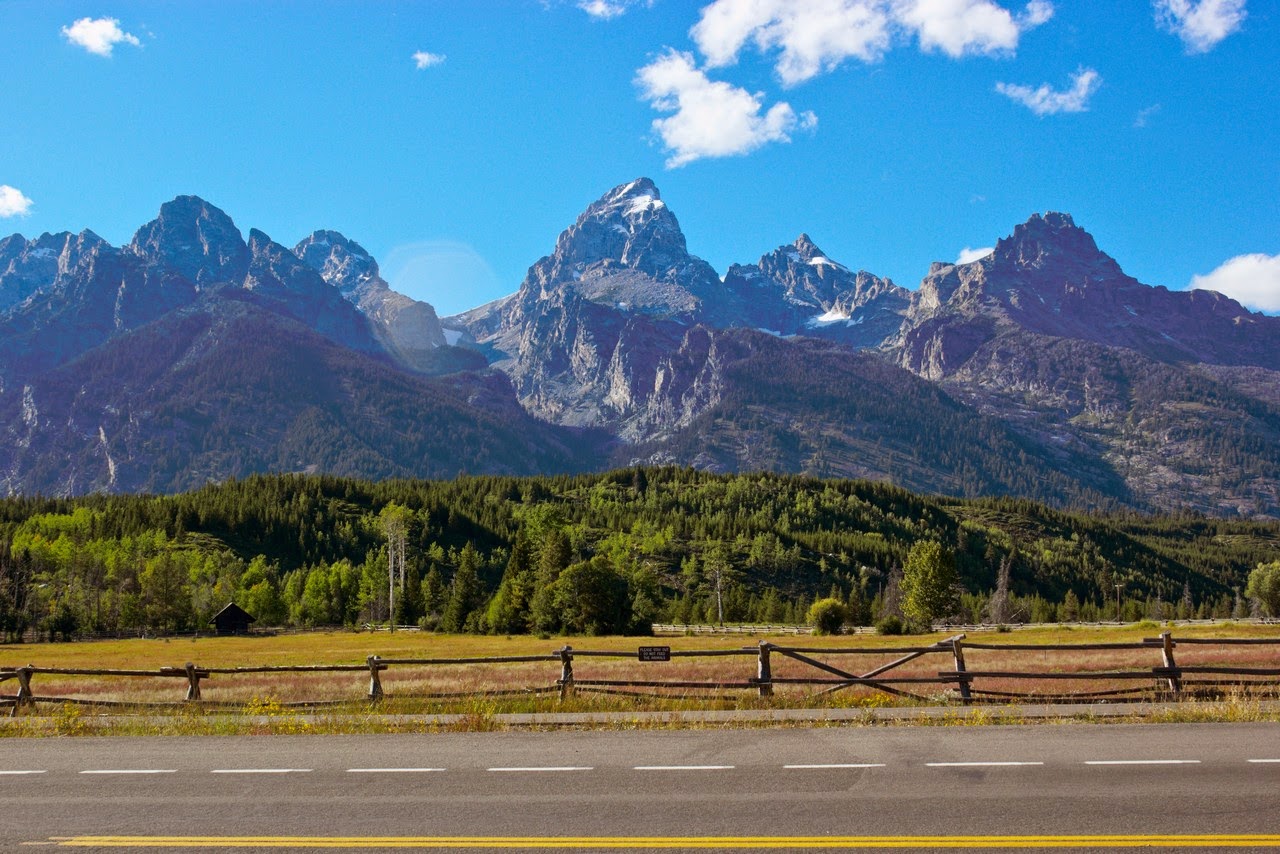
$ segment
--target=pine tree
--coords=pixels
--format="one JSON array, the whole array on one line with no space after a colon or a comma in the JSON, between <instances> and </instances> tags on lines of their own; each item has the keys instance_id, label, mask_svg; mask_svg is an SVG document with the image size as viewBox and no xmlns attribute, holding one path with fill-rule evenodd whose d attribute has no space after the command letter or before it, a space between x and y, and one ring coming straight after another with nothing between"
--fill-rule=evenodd
<instances>
[{"instance_id":1,"label":"pine tree","mask_svg":"<svg viewBox=\"0 0 1280 854\"><path fill-rule=\"evenodd\" d=\"M446 632L460 632L465 630L472 613L484 604L484 596L482 586L478 575L479 557L472 544L468 542L459 554L459 562L452 584L449 601L445 609L441 622L441 629Z\"/></svg>"},{"instance_id":2,"label":"pine tree","mask_svg":"<svg viewBox=\"0 0 1280 854\"><path fill-rule=\"evenodd\" d=\"M439 624L449 600L449 592L437 564L433 563L421 584L421 595L423 606L424 617L433 624Z\"/></svg>"},{"instance_id":3,"label":"pine tree","mask_svg":"<svg viewBox=\"0 0 1280 854\"><path fill-rule=\"evenodd\" d=\"M531 603L531 618L534 630L547 633L557 631L561 624L559 614L556 607L554 586L561 573L569 564L571 556L571 547L567 536L561 528L549 531L540 550L535 589Z\"/></svg>"},{"instance_id":4,"label":"pine tree","mask_svg":"<svg viewBox=\"0 0 1280 854\"><path fill-rule=\"evenodd\" d=\"M489 604L488 620L491 631L501 634L525 633L529 631L531 615L531 601L535 584L532 551L524 530L519 530L513 543L511 554L496 594Z\"/></svg>"},{"instance_id":5,"label":"pine tree","mask_svg":"<svg viewBox=\"0 0 1280 854\"><path fill-rule=\"evenodd\" d=\"M1076 595L1073 590L1068 589L1065 595L1060 610L1060 617L1065 622L1074 622L1080 620L1080 603Z\"/></svg>"}]
</instances>

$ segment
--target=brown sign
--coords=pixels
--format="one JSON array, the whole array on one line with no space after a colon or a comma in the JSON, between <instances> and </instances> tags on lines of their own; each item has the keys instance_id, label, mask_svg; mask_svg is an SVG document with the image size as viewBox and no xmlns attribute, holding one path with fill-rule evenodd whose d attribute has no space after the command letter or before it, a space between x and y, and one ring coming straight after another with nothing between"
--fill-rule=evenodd
<instances>
[{"instance_id":1,"label":"brown sign","mask_svg":"<svg viewBox=\"0 0 1280 854\"><path fill-rule=\"evenodd\" d=\"M666 662L671 660L671 648L668 646L641 646L638 650L638 660L642 662Z\"/></svg>"}]
</instances>

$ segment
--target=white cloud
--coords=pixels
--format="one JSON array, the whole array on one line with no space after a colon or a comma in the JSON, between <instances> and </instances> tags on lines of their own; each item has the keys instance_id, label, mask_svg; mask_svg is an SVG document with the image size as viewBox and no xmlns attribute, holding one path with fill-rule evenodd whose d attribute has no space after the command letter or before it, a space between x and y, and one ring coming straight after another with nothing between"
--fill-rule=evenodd
<instances>
[{"instance_id":1,"label":"white cloud","mask_svg":"<svg viewBox=\"0 0 1280 854\"><path fill-rule=\"evenodd\" d=\"M721 81L712 81L697 67L691 54L670 49L638 72L636 80L642 95L654 109L675 114L654 120L652 126L670 153L666 168L676 168L702 158L747 154L770 142L789 142L791 133L797 129L810 129L816 126L817 118L811 111L799 114L786 102L775 104L762 115L762 96Z\"/></svg>"},{"instance_id":2,"label":"white cloud","mask_svg":"<svg viewBox=\"0 0 1280 854\"><path fill-rule=\"evenodd\" d=\"M652 0L580 0L577 4L578 8L597 20L610 20L622 16L633 7L643 2L647 5Z\"/></svg>"},{"instance_id":3,"label":"white cloud","mask_svg":"<svg viewBox=\"0 0 1280 854\"><path fill-rule=\"evenodd\" d=\"M1019 20L1021 25L1025 29L1030 29L1041 25L1047 22L1053 17L1055 10L1050 0L1030 0Z\"/></svg>"},{"instance_id":4,"label":"white cloud","mask_svg":"<svg viewBox=\"0 0 1280 854\"><path fill-rule=\"evenodd\" d=\"M1159 0L1155 0L1156 21L1162 27L1178 36L1183 42L1188 53L1206 53L1232 33L1238 30L1246 16L1245 0Z\"/></svg>"},{"instance_id":5,"label":"white cloud","mask_svg":"<svg viewBox=\"0 0 1280 854\"><path fill-rule=\"evenodd\" d=\"M1133 124L1133 128L1146 128L1150 122L1150 119L1162 110L1162 105L1157 103L1142 109L1136 114Z\"/></svg>"},{"instance_id":6,"label":"white cloud","mask_svg":"<svg viewBox=\"0 0 1280 854\"><path fill-rule=\"evenodd\" d=\"M846 59L852 57L868 62L876 61L889 49L891 37L888 3L881 0L717 0L702 10L702 16L690 33L711 68L733 64L748 41L753 41L761 52L780 51L776 66L777 74L785 85L794 85L833 69Z\"/></svg>"},{"instance_id":7,"label":"white cloud","mask_svg":"<svg viewBox=\"0 0 1280 854\"><path fill-rule=\"evenodd\" d=\"M977 249L966 246L960 252L955 262L956 265L968 264L986 257L994 251L994 247L976 248Z\"/></svg>"},{"instance_id":8,"label":"white cloud","mask_svg":"<svg viewBox=\"0 0 1280 854\"><path fill-rule=\"evenodd\" d=\"M970 54L991 54L1015 51L1023 30L1040 25L1052 17L1053 8L1048 2L1033 2L1018 20L1007 10L987 0L902 0L898 5L897 15L902 24L917 34L921 48L926 51L939 50L954 58Z\"/></svg>"},{"instance_id":9,"label":"white cloud","mask_svg":"<svg viewBox=\"0 0 1280 854\"><path fill-rule=\"evenodd\" d=\"M1208 274L1194 276L1190 284L1191 288L1217 291L1233 298L1249 308L1270 313L1280 313L1280 255L1272 256L1258 253L1238 256L1230 259Z\"/></svg>"},{"instance_id":10,"label":"white cloud","mask_svg":"<svg viewBox=\"0 0 1280 854\"><path fill-rule=\"evenodd\" d=\"M93 19L86 17L76 20L72 25L61 27L61 33L70 43L78 46L93 54L105 57L110 57L116 44L124 43L140 47L142 42L135 36L121 29L119 20L114 18L103 18Z\"/></svg>"},{"instance_id":11,"label":"white cloud","mask_svg":"<svg viewBox=\"0 0 1280 854\"><path fill-rule=\"evenodd\" d=\"M991 0L716 0L702 9L701 17L690 33L710 68L733 64L749 41L763 53L778 51L775 69L784 85L791 86L833 69L851 57L867 63L877 61L889 50L895 37L916 37L923 51L939 50L953 57L975 54L1009 53L1015 50L1022 33L1051 19L1054 8L1048 0L1032 0L1018 17Z\"/></svg>"},{"instance_id":12,"label":"white cloud","mask_svg":"<svg viewBox=\"0 0 1280 854\"><path fill-rule=\"evenodd\" d=\"M27 214L34 202L19 190L9 185L0 185L0 218L6 218L16 216L23 216Z\"/></svg>"},{"instance_id":13,"label":"white cloud","mask_svg":"<svg viewBox=\"0 0 1280 854\"><path fill-rule=\"evenodd\" d=\"M1067 112L1085 112L1088 108L1088 100L1100 87L1102 80L1097 71L1092 69L1082 68L1072 76L1072 84L1070 88L1062 91L1053 90L1047 83L1035 88L1017 84L997 83L996 91L1029 108L1037 115L1041 116Z\"/></svg>"},{"instance_id":14,"label":"white cloud","mask_svg":"<svg viewBox=\"0 0 1280 854\"><path fill-rule=\"evenodd\" d=\"M417 51L412 56L417 69L422 70L444 63L447 57L442 54L437 54L424 51Z\"/></svg>"}]
</instances>

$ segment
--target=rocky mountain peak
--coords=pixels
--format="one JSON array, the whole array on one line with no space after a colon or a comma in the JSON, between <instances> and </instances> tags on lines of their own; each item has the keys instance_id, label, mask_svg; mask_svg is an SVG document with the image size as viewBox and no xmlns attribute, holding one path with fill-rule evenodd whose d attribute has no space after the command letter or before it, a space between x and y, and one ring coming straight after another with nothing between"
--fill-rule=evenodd
<instances>
[{"instance_id":1,"label":"rocky mountain peak","mask_svg":"<svg viewBox=\"0 0 1280 854\"><path fill-rule=\"evenodd\" d=\"M376 281L381 282L377 263L361 245L338 232L329 230L317 230L294 247L293 251L306 265L319 272L324 280L349 297L359 286Z\"/></svg>"},{"instance_id":2,"label":"rocky mountain peak","mask_svg":"<svg viewBox=\"0 0 1280 854\"><path fill-rule=\"evenodd\" d=\"M825 255L813 242L807 233L801 233L794 242L793 245L802 260L809 261L818 257L825 257Z\"/></svg>"},{"instance_id":3,"label":"rocky mountain peak","mask_svg":"<svg viewBox=\"0 0 1280 854\"><path fill-rule=\"evenodd\" d=\"M851 277L849 269L829 258L812 240L808 234L802 233L793 243L780 246L771 253L761 257L754 268L768 280L782 285L788 298L824 309L828 308ZM751 267L736 266L730 270L730 275L744 275L750 279L753 275Z\"/></svg>"},{"instance_id":4,"label":"rocky mountain peak","mask_svg":"<svg viewBox=\"0 0 1280 854\"><path fill-rule=\"evenodd\" d=\"M662 199L658 189L650 179L640 178L614 188L589 206L568 229L561 234L545 271L545 282L573 280L589 265L605 263L632 269L658 277L689 260L685 238L674 215Z\"/></svg>"},{"instance_id":5,"label":"rocky mountain peak","mask_svg":"<svg viewBox=\"0 0 1280 854\"><path fill-rule=\"evenodd\" d=\"M1120 275L1120 269L1113 259L1101 252L1092 236L1086 231L1075 224L1069 213L1049 212L1043 215L1034 214L1024 223L1016 226L1009 237L998 240L991 257L997 266L1011 265L1023 269L1041 269L1066 266L1090 266L1102 268Z\"/></svg>"},{"instance_id":6,"label":"rocky mountain peak","mask_svg":"<svg viewBox=\"0 0 1280 854\"><path fill-rule=\"evenodd\" d=\"M143 257L152 263L167 266L199 287L219 282L242 280L248 268L250 252L235 224L224 211L196 196L180 196L161 206L158 217L138 230L129 248L135 254Z\"/></svg>"}]
</instances>

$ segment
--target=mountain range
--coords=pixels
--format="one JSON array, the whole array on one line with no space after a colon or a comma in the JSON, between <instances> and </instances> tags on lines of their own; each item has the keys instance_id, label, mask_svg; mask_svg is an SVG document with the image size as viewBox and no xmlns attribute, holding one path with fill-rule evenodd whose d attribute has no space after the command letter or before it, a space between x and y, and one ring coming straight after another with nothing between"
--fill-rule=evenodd
<instances>
[{"instance_id":1,"label":"mountain range","mask_svg":"<svg viewBox=\"0 0 1280 854\"><path fill-rule=\"evenodd\" d=\"M340 233L319 229L290 250L256 229L245 238L225 212L194 196L174 198L122 248L89 232L0 239L0 488L9 494L174 491L261 471L318 471L365 477L450 477L459 473L534 474L673 464L724 472L766 470L887 480L917 491L965 496L1014 495L1074 508L1280 518L1280 319L1253 313L1219 293L1158 288L1135 281L1066 213L1035 214L971 264L935 263L915 291L828 257L806 234L722 275L689 251L676 218L651 180L622 183L588 206L510 296L449 318L391 289L368 251Z\"/></svg>"}]
</instances>

